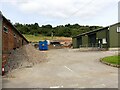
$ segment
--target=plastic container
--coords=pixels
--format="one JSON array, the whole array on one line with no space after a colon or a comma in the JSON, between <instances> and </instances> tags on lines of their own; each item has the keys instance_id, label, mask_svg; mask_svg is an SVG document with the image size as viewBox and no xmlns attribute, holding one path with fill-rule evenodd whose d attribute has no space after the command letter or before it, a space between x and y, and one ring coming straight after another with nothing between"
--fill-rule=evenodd
<instances>
[{"instance_id":1,"label":"plastic container","mask_svg":"<svg viewBox=\"0 0 120 90\"><path fill-rule=\"evenodd\" d=\"M39 41L39 50L48 50L48 43L45 39L45 41Z\"/></svg>"}]
</instances>

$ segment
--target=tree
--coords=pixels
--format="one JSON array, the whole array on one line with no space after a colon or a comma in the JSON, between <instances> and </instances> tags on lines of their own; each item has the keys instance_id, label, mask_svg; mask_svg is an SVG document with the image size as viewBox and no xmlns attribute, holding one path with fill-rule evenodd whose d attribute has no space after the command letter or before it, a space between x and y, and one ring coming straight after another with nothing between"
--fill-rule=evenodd
<instances>
[{"instance_id":1,"label":"tree","mask_svg":"<svg viewBox=\"0 0 120 90\"><path fill-rule=\"evenodd\" d=\"M100 26L87 26L89 25L84 26L77 24L69 25L71 24L66 24L65 26L61 25L55 27L51 27L53 26L49 24L45 25L43 25L40 27L38 23L30 24L25 24L15 23L14 25L18 30L20 32L23 34L29 34L36 35L40 34L44 36L51 36L51 32L52 34L53 32L54 36L61 36L68 37L75 36L79 34L81 34L85 32L86 32L100 28L102 27Z\"/></svg>"}]
</instances>

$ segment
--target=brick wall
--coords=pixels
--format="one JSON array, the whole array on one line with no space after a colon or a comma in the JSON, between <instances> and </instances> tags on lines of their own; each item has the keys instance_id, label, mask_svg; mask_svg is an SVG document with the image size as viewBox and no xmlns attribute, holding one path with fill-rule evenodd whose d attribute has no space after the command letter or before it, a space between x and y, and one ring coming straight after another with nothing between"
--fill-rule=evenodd
<instances>
[{"instance_id":1,"label":"brick wall","mask_svg":"<svg viewBox=\"0 0 120 90\"><path fill-rule=\"evenodd\" d=\"M15 29L15 28L12 27L10 23L5 20L3 20L2 31L2 41L3 47L3 51L8 51L8 52L14 49L14 48L18 48L22 46L23 45L27 44L26 40L20 35L19 34ZM4 28L5 26L8 30L8 32L6 32L5 33Z\"/></svg>"},{"instance_id":2,"label":"brick wall","mask_svg":"<svg viewBox=\"0 0 120 90\"><path fill-rule=\"evenodd\" d=\"M4 65L5 63L6 62L11 50L13 50L13 49L21 47L23 45L27 44L28 42L20 35L21 34L17 32L15 28L11 25L11 23L4 18L3 17L2 28L2 61ZM4 30L4 28L7 28L7 31Z\"/></svg>"}]
</instances>

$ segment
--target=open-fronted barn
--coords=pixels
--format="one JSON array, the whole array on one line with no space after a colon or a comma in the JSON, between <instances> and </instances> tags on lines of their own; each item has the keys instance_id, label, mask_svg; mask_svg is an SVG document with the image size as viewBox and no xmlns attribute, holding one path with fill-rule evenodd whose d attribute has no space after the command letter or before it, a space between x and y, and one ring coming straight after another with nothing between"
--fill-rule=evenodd
<instances>
[{"instance_id":1,"label":"open-fronted barn","mask_svg":"<svg viewBox=\"0 0 120 90\"><path fill-rule=\"evenodd\" d=\"M4 67L4 66L7 61L9 55L11 51L22 46L23 45L27 44L28 42L26 38L14 27L10 21L10 19L9 21L6 17L1 14L0 15L0 23L1 27L0 25L1 33L2 39L1 37L2 43L1 41L2 45L2 48L1 46L2 52L2 67Z\"/></svg>"},{"instance_id":2,"label":"open-fronted barn","mask_svg":"<svg viewBox=\"0 0 120 90\"><path fill-rule=\"evenodd\" d=\"M106 27L95 30L81 34L78 35L72 38L73 44L73 48L77 48L88 47L96 47L101 48L112 49L116 49L114 48L118 49L120 47L119 40L118 41L120 34L120 23L117 23Z\"/></svg>"}]
</instances>

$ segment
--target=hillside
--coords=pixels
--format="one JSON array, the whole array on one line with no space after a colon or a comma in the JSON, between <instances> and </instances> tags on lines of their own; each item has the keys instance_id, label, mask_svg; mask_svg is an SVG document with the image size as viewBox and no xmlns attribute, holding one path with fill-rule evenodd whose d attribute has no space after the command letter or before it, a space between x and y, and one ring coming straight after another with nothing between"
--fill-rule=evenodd
<instances>
[{"instance_id":1,"label":"hillside","mask_svg":"<svg viewBox=\"0 0 120 90\"><path fill-rule=\"evenodd\" d=\"M38 42L42 40L71 40L71 37L53 37L53 38L49 36L44 36L40 35L34 36L36 35L29 35L23 34L28 41L31 42Z\"/></svg>"},{"instance_id":2,"label":"hillside","mask_svg":"<svg viewBox=\"0 0 120 90\"><path fill-rule=\"evenodd\" d=\"M70 25L72 24L61 25L54 27L51 25L50 24L46 25L39 26L38 23L32 24L25 24L15 23L14 25L18 30L20 32L23 34L32 35L38 36L39 35L46 36L50 36L65 37L70 37L75 36L79 34L94 30L100 28L102 27L100 26L89 26L87 25L85 26L77 24ZM28 37L29 39L29 36Z\"/></svg>"}]
</instances>

